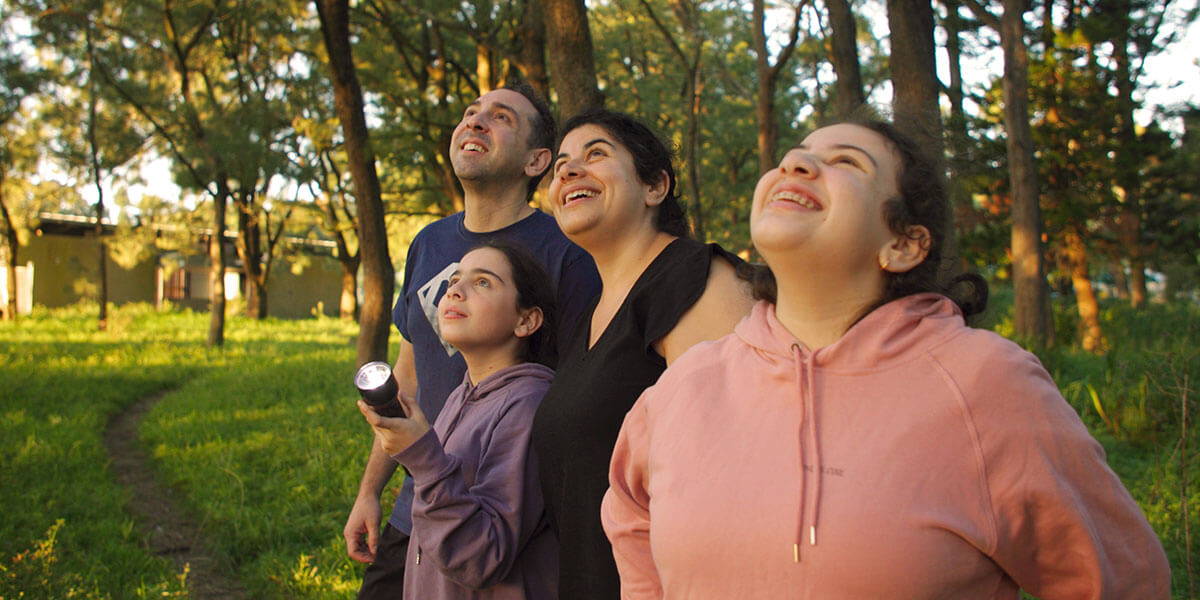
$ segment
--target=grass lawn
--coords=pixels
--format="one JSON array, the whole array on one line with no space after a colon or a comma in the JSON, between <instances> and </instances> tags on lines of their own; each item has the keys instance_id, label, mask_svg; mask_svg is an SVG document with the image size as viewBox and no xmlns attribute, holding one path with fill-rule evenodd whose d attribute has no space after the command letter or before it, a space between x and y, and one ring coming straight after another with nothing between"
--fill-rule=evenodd
<instances>
[{"instance_id":1,"label":"grass lawn","mask_svg":"<svg viewBox=\"0 0 1200 600\"><path fill-rule=\"evenodd\" d=\"M116 483L102 439L108 421L142 396L167 391L141 424L140 434L160 480L172 486L181 505L196 516L219 560L239 577L251 598L353 598L362 568L346 557L340 532L356 490L370 439L353 402L354 325L331 319L257 322L231 316L223 349L204 348L207 314L156 312L142 305L111 310L109 333L95 332L95 306L37 312L14 323L0 323L0 572L0 598L187 598L186 577L168 557L154 556L124 510L130 493ZM1200 516L1200 441L1195 430L1197 381L1200 377L1200 308L1153 306L1138 314L1115 305L1104 310L1110 352L1097 356L1077 352L1067 342L1039 353L1066 396L1109 453L1109 460L1145 511L1172 559L1175 598L1190 598L1196 569L1187 563L1189 535L1192 562L1200 561ZM1000 293L988 326L1007 334L1006 298ZM1073 324L1068 309L1058 314L1060 336L1067 340ZM1180 517L1190 508L1190 528Z\"/></svg>"}]
</instances>

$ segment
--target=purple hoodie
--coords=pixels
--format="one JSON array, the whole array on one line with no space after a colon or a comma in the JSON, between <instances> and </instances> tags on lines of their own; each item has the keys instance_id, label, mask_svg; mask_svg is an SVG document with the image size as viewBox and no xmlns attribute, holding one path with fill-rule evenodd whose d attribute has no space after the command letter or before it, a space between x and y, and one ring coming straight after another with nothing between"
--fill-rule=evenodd
<instances>
[{"instance_id":1,"label":"purple hoodie","mask_svg":"<svg viewBox=\"0 0 1200 600\"><path fill-rule=\"evenodd\" d=\"M405 599L556 599L558 542L549 528L539 483L537 462L530 443L530 427L535 412L555 373L541 364L523 363L496 372L474 386L468 378L452 392L430 431L405 450L393 456L414 478L413 530L406 563L404 594Z\"/></svg>"}]
</instances>

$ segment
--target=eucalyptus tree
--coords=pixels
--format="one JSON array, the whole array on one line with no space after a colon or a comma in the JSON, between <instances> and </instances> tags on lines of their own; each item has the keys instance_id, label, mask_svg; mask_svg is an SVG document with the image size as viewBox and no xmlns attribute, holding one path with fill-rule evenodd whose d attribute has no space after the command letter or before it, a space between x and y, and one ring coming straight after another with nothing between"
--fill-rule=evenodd
<instances>
[{"instance_id":1,"label":"eucalyptus tree","mask_svg":"<svg viewBox=\"0 0 1200 600\"><path fill-rule=\"evenodd\" d=\"M637 17L647 10L641 3L628 1L600 4L589 14L596 40L598 74L608 107L638 115L653 126L682 154L681 191L693 219L702 214L698 235L725 244L727 248L749 251L748 232L749 201L759 170L757 146L755 55L751 50L753 25L750 13L734 2L713 2L702 4L696 18L705 32L704 52L699 61L702 84L696 123L695 171L687 167L688 122L694 106L688 99L690 74L674 49L663 41L662 24L675 36L680 28L669 5L661 1L650 4L660 21ZM777 89L777 104L773 116L776 128L790 127L804 101L798 99L796 72L789 68L780 71ZM693 177L704 193L696 199L689 181Z\"/></svg>"},{"instance_id":2,"label":"eucalyptus tree","mask_svg":"<svg viewBox=\"0 0 1200 600\"><path fill-rule=\"evenodd\" d=\"M546 8L547 48L549 52L549 65L558 99L558 105L561 116L565 119L586 109L604 105L604 98L598 86L592 39L587 10L584 0L539 0Z\"/></svg>"},{"instance_id":3,"label":"eucalyptus tree","mask_svg":"<svg viewBox=\"0 0 1200 600\"><path fill-rule=\"evenodd\" d=\"M1015 291L1014 324L1016 334L1037 344L1048 344L1052 339L1052 322L1049 309L1049 292L1046 282L1041 238L1042 226L1038 176L1030 124L1029 93L1029 62L1024 15L1029 7L1024 0L1000 0L1001 16L991 12L997 8L986 0L963 0L981 22L999 33L1004 56L1003 95L1003 119L1005 125L1011 207L1011 246L1013 282Z\"/></svg>"},{"instance_id":4,"label":"eucalyptus tree","mask_svg":"<svg viewBox=\"0 0 1200 600\"><path fill-rule=\"evenodd\" d=\"M775 165L778 130L775 117L776 96L780 77L789 63L800 37L802 9L807 0L802 0L799 4L792 6L793 18L790 29L786 35L786 40L779 51L774 64L771 64L770 54L766 29L765 0L752 0L752 18L753 46L756 58L755 71L757 85L756 102L757 140L759 172L764 173ZM854 61L854 72L857 73L857 57Z\"/></svg>"},{"instance_id":5,"label":"eucalyptus tree","mask_svg":"<svg viewBox=\"0 0 1200 600\"><path fill-rule=\"evenodd\" d=\"M50 65L46 71L52 75L47 81L49 94L39 107L40 117L50 133L46 140L48 156L56 159L57 168L81 181L89 181L94 191L93 207L97 253L96 299L98 306L98 329L107 329L109 240L104 228L111 202L106 202L106 190L121 177L120 171L141 156L148 133L129 120L129 108L104 85L98 72L95 23L81 15L63 14L59 19L75 19L82 32L78 36L55 36L56 45L40 44L39 52Z\"/></svg>"},{"instance_id":6,"label":"eucalyptus tree","mask_svg":"<svg viewBox=\"0 0 1200 600\"><path fill-rule=\"evenodd\" d=\"M357 75L350 38L349 2L345 0L317 0L317 8L334 90L335 105L343 134L350 171L355 188L359 240L365 274L363 307L359 322L360 330L357 346L357 361L359 365L376 360L386 360L392 298L394 287L394 270L388 252L380 187L365 118L363 95Z\"/></svg>"},{"instance_id":7,"label":"eucalyptus tree","mask_svg":"<svg viewBox=\"0 0 1200 600\"><path fill-rule=\"evenodd\" d=\"M860 106L867 102L863 84L857 45L858 33L858 25L849 0L825 0L824 4L828 13L830 58L837 77L835 85L834 101L837 113L842 116L847 116Z\"/></svg>"},{"instance_id":8,"label":"eucalyptus tree","mask_svg":"<svg viewBox=\"0 0 1200 600\"><path fill-rule=\"evenodd\" d=\"M941 164L944 147L939 102L939 83L936 69L934 31L935 25L931 0L887 0L887 18L889 29L890 58L889 63L894 96L892 104L896 126L915 140L933 158Z\"/></svg>"},{"instance_id":9,"label":"eucalyptus tree","mask_svg":"<svg viewBox=\"0 0 1200 600\"><path fill-rule=\"evenodd\" d=\"M291 87L290 100L295 112L292 123L293 135L288 138L288 156L293 165L296 181L311 193L313 200L310 205L320 216L320 232L300 232L304 236L310 233L332 237L337 247L335 255L342 269L342 281L339 305L340 318L347 320L357 319L359 311L357 294L359 269L361 258L358 242L358 223L352 183L349 179L348 164L332 99L332 91L321 69L313 69L309 82Z\"/></svg>"},{"instance_id":10,"label":"eucalyptus tree","mask_svg":"<svg viewBox=\"0 0 1200 600\"><path fill-rule=\"evenodd\" d=\"M1129 285L1130 300L1134 308L1142 308L1147 298L1145 269L1148 253L1145 247L1142 222L1146 213L1140 185L1147 156L1134 119L1134 112L1142 106L1136 97L1142 90L1146 60L1152 55L1169 51L1200 11L1195 5L1189 10L1179 8L1174 0L1106 0L1096 3L1087 23L1091 35L1111 48L1109 56L1109 80L1116 91L1116 147L1114 153L1116 172L1115 183L1121 194L1120 213L1116 219L1119 237L1130 267Z\"/></svg>"},{"instance_id":11,"label":"eucalyptus tree","mask_svg":"<svg viewBox=\"0 0 1200 600\"><path fill-rule=\"evenodd\" d=\"M207 340L211 347L224 343L227 206L234 199L242 216L249 211L273 174L269 163L278 130L288 122L278 117L278 105L271 105L287 86L274 81L278 72L289 64L287 56L272 55L280 21L294 16L294 3L265 4L230 1L186 1L106 3L102 0L78 0L39 7L37 1L28 4L39 9L37 23L51 44L64 48L90 30L93 34L93 69L153 135L155 150L172 158L177 183L211 196L213 207L209 240L211 320ZM247 249L250 295L261 291L252 271L260 266L250 229L253 219L242 219L240 248ZM261 310L260 294L248 306Z\"/></svg>"}]
</instances>

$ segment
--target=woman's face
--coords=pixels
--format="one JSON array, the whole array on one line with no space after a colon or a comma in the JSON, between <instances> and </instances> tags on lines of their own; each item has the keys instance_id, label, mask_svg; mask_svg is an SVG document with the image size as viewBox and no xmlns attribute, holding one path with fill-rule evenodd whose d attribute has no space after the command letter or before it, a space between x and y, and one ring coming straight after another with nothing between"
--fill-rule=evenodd
<instances>
[{"instance_id":1,"label":"woman's face","mask_svg":"<svg viewBox=\"0 0 1200 600\"><path fill-rule=\"evenodd\" d=\"M816 130L786 154L777 167L762 175L755 190L751 216L751 235L753 242L768 264L790 257L814 257L835 261L844 268L879 270L878 257L881 249L897 237L886 226L883 214L884 202L898 195L898 160L882 136L859 125L839 124Z\"/></svg>"},{"instance_id":2,"label":"woman's face","mask_svg":"<svg viewBox=\"0 0 1200 600\"><path fill-rule=\"evenodd\" d=\"M572 130L564 136L551 169L552 176L548 196L559 226L568 237L578 242L593 232L611 236L644 224L653 226L654 210L665 194L665 183L647 184L641 181L636 171L631 153L604 128L592 123Z\"/></svg>"}]
</instances>

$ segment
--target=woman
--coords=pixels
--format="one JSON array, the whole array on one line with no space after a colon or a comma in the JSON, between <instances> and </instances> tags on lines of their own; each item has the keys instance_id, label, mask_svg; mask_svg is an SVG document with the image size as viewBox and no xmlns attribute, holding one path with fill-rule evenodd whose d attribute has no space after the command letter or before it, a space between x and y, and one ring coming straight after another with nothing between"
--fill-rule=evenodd
<instances>
[{"instance_id":1,"label":"woman","mask_svg":"<svg viewBox=\"0 0 1200 600\"><path fill-rule=\"evenodd\" d=\"M620 586L611 548L600 524L599 506L607 485L607 471L613 445L626 412L645 388L654 383L667 364L698 341L717 339L731 331L753 304L747 288L735 275L736 259L714 244L706 245L686 238L687 225L676 194L675 173L666 146L646 126L625 114L595 110L567 121L553 168L548 198L563 233L593 257L602 281L601 294L582 320L559 364L558 374L535 416L533 435L547 507L560 541L560 598L614 598Z\"/></svg>"},{"instance_id":2,"label":"woman","mask_svg":"<svg viewBox=\"0 0 1200 600\"><path fill-rule=\"evenodd\" d=\"M1035 357L992 332L968 328L963 321L986 304L986 284L977 276L960 277L948 288L937 285L947 203L936 172L911 143L886 124L839 124L817 130L760 179L753 201L750 235L770 270L757 290L763 298L733 334L677 360L629 413L614 452L602 519L617 556L624 598L1018 598L1020 587L1041 598L1169 598L1169 571L1163 549L1133 500L1106 464L1104 455Z\"/></svg>"}]
</instances>

